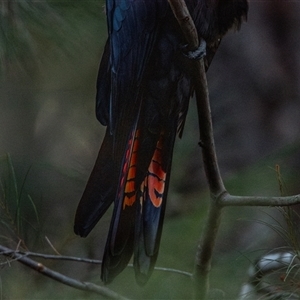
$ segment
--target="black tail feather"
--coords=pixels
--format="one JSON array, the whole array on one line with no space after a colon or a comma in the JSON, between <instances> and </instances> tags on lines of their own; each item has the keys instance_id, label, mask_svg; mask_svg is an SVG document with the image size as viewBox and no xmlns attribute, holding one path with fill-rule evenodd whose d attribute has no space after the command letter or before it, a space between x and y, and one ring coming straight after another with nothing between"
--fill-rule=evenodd
<instances>
[{"instance_id":1,"label":"black tail feather","mask_svg":"<svg viewBox=\"0 0 300 300\"><path fill-rule=\"evenodd\" d=\"M95 164L82 197L80 201L75 215L74 232L82 237L86 237L106 211L114 200L115 196L115 191L117 186L117 182L114 175L115 169L112 150L113 146L113 137L107 132L101 147Z\"/></svg>"}]
</instances>

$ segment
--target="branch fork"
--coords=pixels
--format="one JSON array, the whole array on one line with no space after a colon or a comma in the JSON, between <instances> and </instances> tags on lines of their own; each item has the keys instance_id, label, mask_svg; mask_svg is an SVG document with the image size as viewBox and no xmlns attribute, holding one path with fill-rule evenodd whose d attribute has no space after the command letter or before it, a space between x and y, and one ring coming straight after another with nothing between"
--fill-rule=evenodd
<instances>
[{"instance_id":1,"label":"branch fork","mask_svg":"<svg viewBox=\"0 0 300 300\"><path fill-rule=\"evenodd\" d=\"M267 197L245 196L235 196L228 193L225 187L220 173L214 144L212 120L211 115L208 87L203 59L193 62L191 73L194 79L200 136L200 144L202 151L203 162L211 196L208 217L197 252L196 257L193 278L195 299L205 299L207 295L209 287L209 274L211 267L211 263L214 246L221 220L221 212L223 207L232 206L287 206L300 203L300 194L287 197ZM187 8L184 0L168 0L175 16L190 46L191 50L197 49L199 45L199 40L195 26Z\"/></svg>"}]
</instances>

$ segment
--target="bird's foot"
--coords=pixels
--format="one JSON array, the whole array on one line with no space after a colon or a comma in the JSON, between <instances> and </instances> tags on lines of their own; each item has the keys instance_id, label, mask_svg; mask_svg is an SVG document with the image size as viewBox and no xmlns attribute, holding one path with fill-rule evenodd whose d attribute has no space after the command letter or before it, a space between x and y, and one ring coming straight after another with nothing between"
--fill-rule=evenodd
<instances>
[{"instance_id":1,"label":"bird's foot","mask_svg":"<svg viewBox=\"0 0 300 300\"><path fill-rule=\"evenodd\" d=\"M181 45L181 48L183 55L190 59L195 60L199 60L205 56L206 54L206 42L202 39L201 39L199 47L197 49L192 51L188 50L189 49L189 45L188 44L184 45Z\"/></svg>"}]
</instances>

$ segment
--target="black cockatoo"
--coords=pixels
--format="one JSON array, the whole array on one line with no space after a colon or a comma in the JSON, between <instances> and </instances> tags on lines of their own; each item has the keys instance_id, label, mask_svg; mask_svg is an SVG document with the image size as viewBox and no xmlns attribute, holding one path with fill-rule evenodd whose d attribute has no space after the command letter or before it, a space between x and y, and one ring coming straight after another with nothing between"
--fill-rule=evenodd
<instances>
[{"instance_id":1,"label":"black cockatoo","mask_svg":"<svg viewBox=\"0 0 300 300\"><path fill-rule=\"evenodd\" d=\"M103 257L101 277L104 283L109 283L126 267L132 255L137 282L143 284L147 281L153 270L157 258L161 236L169 182L174 142L177 133L181 135L190 99L194 89L188 69L191 60L183 55L185 40L167 0L106 0L106 9L108 29L108 38L101 61L97 82L96 115L101 124L107 127L105 136L95 164L77 209L74 228L76 234L86 237L113 202L114 209ZM187 6L194 21L199 37L206 42L206 50L205 63L207 68L221 39L231 27L238 29L247 15L248 7L247 0L186 0Z\"/></svg>"}]
</instances>

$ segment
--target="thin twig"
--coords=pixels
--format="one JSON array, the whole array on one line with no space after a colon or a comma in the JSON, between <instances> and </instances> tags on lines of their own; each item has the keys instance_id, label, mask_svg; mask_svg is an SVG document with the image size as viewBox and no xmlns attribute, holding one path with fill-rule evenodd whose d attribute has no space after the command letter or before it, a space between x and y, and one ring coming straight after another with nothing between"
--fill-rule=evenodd
<instances>
[{"instance_id":1,"label":"thin twig","mask_svg":"<svg viewBox=\"0 0 300 300\"><path fill-rule=\"evenodd\" d=\"M45 238L45 239L53 251L58 255L60 255L60 254L54 246L50 240L46 235Z\"/></svg>"},{"instance_id":2,"label":"thin twig","mask_svg":"<svg viewBox=\"0 0 300 300\"><path fill-rule=\"evenodd\" d=\"M102 264L102 260L84 258L71 256L59 255L46 254L34 252L14 250L2 252L0 247L0 255L3 254L3 255L16 254L22 255L24 257L37 257L48 260L56 260L71 261L75 262L93 264L100 265ZM176 269L171 268L159 267L155 267L154 270L156 271L174 273L189 277L192 277L192 274L188 272ZM128 267L133 267L133 264L128 264Z\"/></svg>"},{"instance_id":3,"label":"thin twig","mask_svg":"<svg viewBox=\"0 0 300 300\"><path fill-rule=\"evenodd\" d=\"M128 299L107 288L102 286L99 286L89 282L83 282L70 277L64 275L58 272L52 270L48 268L42 264L31 259L9 248L0 245L0 253L27 266L32 269L52 279L69 286L77 289L92 292L103 296L109 299L120 299L125 300Z\"/></svg>"},{"instance_id":4,"label":"thin twig","mask_svg":"<svg viewBox=\"0 0 300 300\"><path fill-rule=\"evenodd\" d=\"M14 253L19 254L23 256L30 257L37 257L49 260L59 260L70 261L86 263L91 264L96 264L98 265L102 263L102 261L100 260L84 258L72 256L58 255L54 254L47 254L34 252L26 251L17 251L11 250L11 253ZM6 252L6 254L11 254L7 252ZM1 251L0 252L0 254L3 254Z\"/></svg>"},{"instance_id":5,"label":"thin twig","mask_svg":"<svg viewBox=\"0 0 300 300\"><path fill-rule=\"evenodd\" d=\"M191 278L192 278L193 274L188 272L176 269L170 268L159 267L155 267L154 270L163 272L174 273L185 276Z\"/></svg>"}]
</instances>

